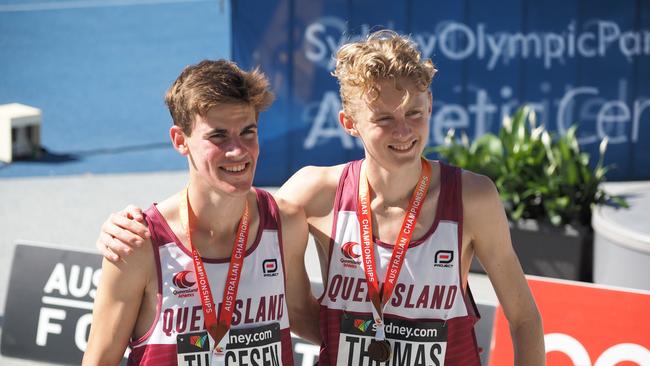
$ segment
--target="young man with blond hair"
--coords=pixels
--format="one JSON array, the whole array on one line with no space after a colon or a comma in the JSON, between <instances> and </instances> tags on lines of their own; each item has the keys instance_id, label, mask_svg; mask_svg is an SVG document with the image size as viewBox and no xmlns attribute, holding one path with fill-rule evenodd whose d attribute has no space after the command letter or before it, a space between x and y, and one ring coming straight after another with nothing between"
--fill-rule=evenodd
<instances>
[{"instance_id":1,"label":"young man with blond hair","mask_svg":"<svg viewBox=\"0 0 650 366\"><path fill-rule=\"evenodd\" d=\"M126 347L130 345L129 365L293 364L289 322L297 324L296 333L318 340L317 325L308 330L310 323L294 316L306 312L293 307L317 306L309 292L309 284L303 262L304 252L296 252L307 239L307 226L301 211L284 204L281 211L269 193L252 187L259 150L257 130L259 113L272 103L273 96L266 78L258 69L246 73L229 61L203 61L186 68L168 91L165 100L174 122L169 132L174 149L188 160L189 180L185 189L146 210L142 220L151 236L122 261L104 261L101 279L94 305L92 326L83 365L117 365L121 360ZM285 287L285 277L292 277L291 283Z\"/></svg>"},{"instance_id":2,"label":"young man with blond hair","mask_svg":"<svg viewBox=\"0 0 650 366\"><path fill-rule=\"evenodd\" d=\"M506 216L494 184L486 177L423 158L422 153L428 142L432 97L429 87L436 70L430 60L422 60L413 42L391 31L380 31L361 41L346 44L338 51L336 68L333 74L339 81L343 109L339 114L339 121L347 133L363 141L365 159L331 167L310 166L300 169L275 195L303 209L311 232L317 244L325 287L320 303L321 365L365 365L388 361L392 365L434 364L439 365L480 365L479 354L473 327L479 317L467 283L471 260L475 254L486 269L510 325L517 365L545 365L545 357L541 319L512 246ZM121 219L107 222L97 244L108 255L115 255L104 246L120 252L135 233L144 234L137 222ZM132 206L127 211L138 214Z\"/></svg>"}]
</instances>

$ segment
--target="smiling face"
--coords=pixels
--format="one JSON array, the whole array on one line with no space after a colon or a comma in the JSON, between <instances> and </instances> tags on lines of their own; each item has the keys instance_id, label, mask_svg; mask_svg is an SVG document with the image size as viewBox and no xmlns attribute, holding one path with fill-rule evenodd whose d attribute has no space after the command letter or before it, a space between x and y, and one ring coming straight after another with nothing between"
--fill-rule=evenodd
<instances>
[{"instance_id":1,"label":"smiling face","mask_svg":"<svg viewBox=\"0 0 650 366\"><path fill-rule=\"evenodd\" d=\"M188 137L179 127L173 125L171 134L178 151L188 156L190 164L190 182L227 195L237 195L246 194L251 188L259 152L257 125L257 115L253 107L244 103L224 104L209 109L205 116L196 115L191 133Z\"/></svg>"},{"instance_id":2,"label":"smiling face","mask_svg":"<svg viewBox=\"0 0 650 366\"><path fill-rule=\"evenodd\" d=\"M429 120L431 113L431 94L429 90L421 91L414 82L408 79L382 79L377 82L378 96L373 100L368 101L361 97L357 98L351 106L351 113L342 112L340 117L343 125L351 135L360 137L363 142L367 160L373 161L390 170L418 162L422 153L428 142L429 130Z\"/></svg>"}]
</instances>

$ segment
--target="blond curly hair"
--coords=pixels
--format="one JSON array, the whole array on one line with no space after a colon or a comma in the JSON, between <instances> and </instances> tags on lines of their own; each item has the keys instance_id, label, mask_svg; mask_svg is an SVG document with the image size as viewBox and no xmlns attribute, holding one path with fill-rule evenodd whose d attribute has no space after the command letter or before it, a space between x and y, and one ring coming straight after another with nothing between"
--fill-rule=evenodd
<instances>
[{"instance_id":1,"label":"blond curly hair","mask_svg":"<svg viewBox=\"0 0 650 366\"><path fill-rule=\"evenodd\" d=\"M352 112L350 103L356 98L362 96L368 101L373 101L380 95L376 83L382 79L391 79L396 80L401 78L408 79L414 82L420 91L427 90L437 70L430 59L421 60L421 55L415 43L407 37L390 30L382 30L370 34L367 39L343 45L336 54L336 67L332 74L338 79L343 109L348 113Z\"/></svg>"}]
</instances>

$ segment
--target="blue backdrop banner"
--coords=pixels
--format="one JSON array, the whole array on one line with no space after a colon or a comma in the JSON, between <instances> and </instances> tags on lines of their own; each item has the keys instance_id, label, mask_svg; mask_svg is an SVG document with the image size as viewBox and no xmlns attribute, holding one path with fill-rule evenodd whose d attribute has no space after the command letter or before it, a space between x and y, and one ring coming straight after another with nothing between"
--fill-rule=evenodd
<instances>
[{"instance_id":1,"label":"blue backdrop banner","mask_svg":"<svg viewBox=\"0 0 650 366\"><path fill-rule=\"evenodd\" d=\"M432 84L434 103L430 124L430 145L441 144L449 129L465 133L472 139L499 128L503 118L525 102L534 107L539 121L558 134L565 133L572 124L578 124L579 144L596 160L599 142L606 136L610 139L606 162L616 165L608 174L610 180L650 179L650 145L642 142L650 140L650 3L643 1L613 2L604 0L552 0L543 2L523 0L437 2L421 0L393 1L375 0L371 1L317 0L306 2L287 0L271 2L260 0L232 1L232 59L245 68L260 66L269 76L278 98L274 106L262 115L261 143L262 151L256 185L279 185L303 165L335 164L361 157L363 152L360 142L345 134L338 124L340 101L336 80L330 74L334 66L333 56L339 45L376 30L390 28L410 35L425 56L432 59L439 70Z\"/></svg>"}]
</instances>

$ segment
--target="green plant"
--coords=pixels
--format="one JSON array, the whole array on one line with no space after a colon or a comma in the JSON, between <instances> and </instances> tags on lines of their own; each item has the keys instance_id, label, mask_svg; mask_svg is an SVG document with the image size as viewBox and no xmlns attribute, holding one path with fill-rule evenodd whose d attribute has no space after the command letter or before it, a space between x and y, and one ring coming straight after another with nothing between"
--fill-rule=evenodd
<instances>
[{"instance_id":1,"label":"green plant","mask_svg":"<svg viewBox=\"0 0 650 366\"><path fill-rule=\"evenodd\" d=\"M576 126L572 126L563 136L553 136L542 126L536 126L534 110L527 106L523 106L517 110L512 118L506 118L497 135L489 133L482 136L471 143L464 133L458 140L451 129L446 137L444 145L427 149L425 155L434 151L442 158L452 164L468 170L488 176L495 182L509 218L513 220L526 219L535 219L549 222L554 225L572 224L591 225L591 206L612 202L626 208L626 202L622 197L608 195L601 186L609 167L603 166L604 156L607 146L607 138L603 139L600 145L598 161L593 169L589 165L589 154L580 151L576 135Z\"/></svg>"}]
</instances>

